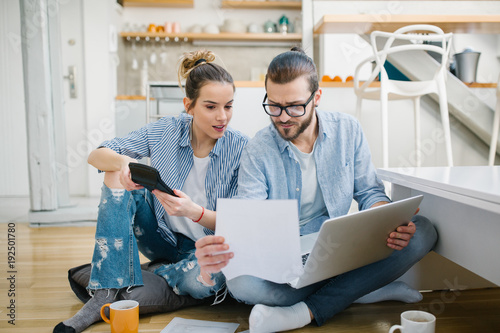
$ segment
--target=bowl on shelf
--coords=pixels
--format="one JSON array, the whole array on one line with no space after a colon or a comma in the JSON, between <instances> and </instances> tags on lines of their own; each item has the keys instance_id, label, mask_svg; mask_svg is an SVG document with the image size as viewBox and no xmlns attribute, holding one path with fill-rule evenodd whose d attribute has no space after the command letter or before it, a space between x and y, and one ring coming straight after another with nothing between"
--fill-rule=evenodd
<instances>
[{"instance_id":1,"label":"bowl on shelf","mask_svg":"<svg viewBox=\"0 0 500 333\"><path fill-rule=\"evenodd\" d=\"M190 32L193 33L202 33L204 29L203 29L202 25L198 24L195 24L190 27Z\"/></svg>"},{"instance_id":2,"label":"bowl on shelf","mask_svg":"<svg viewBox=\"0 0 500 333\"><path fill-rule=\"evenodd\" d=\"M203 32L211 34L218 34L220 32L219 27L215 24L211 23L209 24L208 24L204 27Z\"/></svg>"},{"instance_id":3,"label":"bowl on shelf","mask_svg":"<svg viewBox=\"0 0 500 333\"><path fill-rule=\"evenodd\" d=\"M245 24L238 20L234 19L226 19L220 29L222 32L235 33L245 33L247 32L247 28Z\"/></svg>"},{"instance_id":4,"label":"bowl on shelf","mask_svg":"<svg viewBox=\"0 0 500 333\"><path fill-rule=\"evenodd\" d=\"M264 27L256 23L252 23L248 25L248 32L251 33L263 33L264 31Z\"/></svg>"}]
</instances>

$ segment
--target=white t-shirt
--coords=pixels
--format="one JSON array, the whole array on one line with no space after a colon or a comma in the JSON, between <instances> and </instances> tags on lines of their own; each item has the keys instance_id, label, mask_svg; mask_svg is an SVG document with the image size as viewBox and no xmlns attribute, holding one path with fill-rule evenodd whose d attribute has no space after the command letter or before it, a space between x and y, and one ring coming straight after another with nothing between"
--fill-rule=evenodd
<instances>
[{"instance_id":1,"label":"white t-shirt","mask_svg":"<svg viewBox=\"0 0 500 333\"><path fill-rule=\"evenodd\" d=\"M206 207L207 203L205 185L205 181L209 163L210 161L210 157L199 158L193 155L193 165L181 190L190 197L192 201L199 205ZM183 234L195 241L202 237L206 236L201 225L186 217L170 216L165 215L165 219L169 228L173 231Z\"/></svg>"},{"instance_id":2,"label":"white t-shirt","mask_svg":"<svg viewBox=\"0 0 500 333\"><path fill-rule=\"evenodd\" d=\"M305 153L301 151L294 145L290 141L290 146L299 161L302 175L302 190L300 204L301 209L299 218L301 227L313 219L320 216L328 215L322 192L319 186L317 178L316 163L314 157L314 152L316 145L316 141L313 147L313 151L310 153Z\"/></svg>"}]
</instances>

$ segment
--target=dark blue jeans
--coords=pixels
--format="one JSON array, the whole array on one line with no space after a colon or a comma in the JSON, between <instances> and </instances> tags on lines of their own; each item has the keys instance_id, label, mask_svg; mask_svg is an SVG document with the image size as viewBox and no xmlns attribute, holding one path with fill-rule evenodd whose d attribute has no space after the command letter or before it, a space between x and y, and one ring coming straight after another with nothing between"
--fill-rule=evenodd
<instances>
[{"instance_id":1,"label":"dark blue jeans","mask_svg":"<svg viewBox=\"0 0 500 333\"><path fill-rule=\"evenodd\" d=\"M437 240L437 233L434 227L426 217L416 215L412 220L416 226L416 232L406 248L399 251L394 251L388 258L342 274L324 281L297 290L286 284L278 284L251 276L241 276L226 282L231 295L238 300L250 304L262 304L272 306L289 306L299 302L304 301L313 314L318 325L322 325L327 320L343 310L359 298L392 282L402 275L417 262L425 256L434 246Z\"/></svg>"}]
</instances>

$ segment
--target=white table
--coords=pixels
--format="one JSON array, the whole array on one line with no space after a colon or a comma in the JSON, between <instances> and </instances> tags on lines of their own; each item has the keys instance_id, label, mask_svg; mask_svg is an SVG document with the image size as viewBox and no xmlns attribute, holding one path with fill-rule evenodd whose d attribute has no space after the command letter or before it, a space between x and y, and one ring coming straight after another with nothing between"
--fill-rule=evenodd
<instances>
[{"instance_id":1,"label":"white table","mask_svg":"<svg viewBox=\"0 0 500 333\"><path fill-rule=\"evenodd\" d=\"M392 200L398 200L420 194L424 195L419 214L424 215L432 221L439 233L439 239L435 249L437 253L495 284L500 286L500 166L473 166L469 167L439 167L378 169L378 175L382 180L392 183Z\"/></svg>"}]
</instances>

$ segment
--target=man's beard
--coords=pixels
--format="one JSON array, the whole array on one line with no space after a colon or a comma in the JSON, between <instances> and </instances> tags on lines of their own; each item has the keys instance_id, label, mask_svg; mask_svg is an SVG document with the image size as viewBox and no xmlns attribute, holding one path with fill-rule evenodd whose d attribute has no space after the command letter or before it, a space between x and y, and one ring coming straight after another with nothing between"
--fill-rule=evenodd
<instances>
[{"instance_id":1,"label":"man's beard","mask_svg":"<svg viewBox=\"0 0 500 333\"><path fill-rule=\"evenodd\" d=\"M289 133L291 132L293 128L287 129L280 128L279 129L278 124L289 124L289 122L281 123L283 122L276 122L272 121L273 124L276 129L280 135L283 139L288 141L292 141L298 138L310 125L312 121L312 117L314 116L314 112L311 112L309 116L305 121L300 124L295 134ZM291 118L290 120L294 119L295 118ZM297 123L292 123L295 124Z\"/></svg>"}]
</instances>

